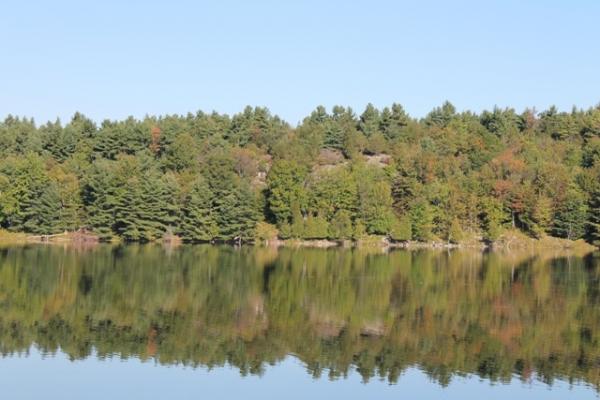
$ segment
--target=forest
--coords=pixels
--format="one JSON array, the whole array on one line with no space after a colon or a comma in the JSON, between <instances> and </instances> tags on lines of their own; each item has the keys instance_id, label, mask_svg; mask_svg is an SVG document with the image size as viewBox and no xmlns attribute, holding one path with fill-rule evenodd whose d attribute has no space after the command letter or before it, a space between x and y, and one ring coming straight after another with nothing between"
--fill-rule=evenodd
<instances>
[{"instance_id":1,"label":"forest","mask_svg":"<svg viewBox=\"0 0 600 400\"><path fill-rule=\"evenodd\" d=\"M360 240L373 234L394 241L445 241L457 243L466 240L493 242L507 230L517 230L533 238L551 236L600 244L600 106L563 112L552 107L544 111L494 108L480 113L458 111L448 101L422 118L413 118L397 103L379 110L370 103L360 115L348 107L336 106L329 111L321 105L295 127L261 107L248 107L234 116L204 112L96 122L77 112L66 124L58 120L39 125L29 118L7 116L0 125L0 227L8 231L46 234L87 229L103 240L154 241L170 236L189 242L248 242L272 239L303 239Z\"/></svg>"}]
</instances>

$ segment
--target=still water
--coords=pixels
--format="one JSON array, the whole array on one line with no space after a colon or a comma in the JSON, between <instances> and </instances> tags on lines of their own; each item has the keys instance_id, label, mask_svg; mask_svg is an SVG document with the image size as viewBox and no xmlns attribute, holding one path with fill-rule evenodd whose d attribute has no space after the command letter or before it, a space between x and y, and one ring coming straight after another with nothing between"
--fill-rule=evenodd
<instances>
[{"instance_id":1,"label":"still water","mask_svg":"<svg viewBox=\"0 0 600 400\"><path fill-rule=\"evenodd\" d=\"M0 397L10 399L128 399L135 398L236 399L332 399L442 398L447 399L520 399L597 399L600 386L600 256L592 254L485 253L454 251L395 251L387 253L360 250L274 249L255 247L184 246L168 249L157 246L99 246L87 249L46 246L0 248Z\"/></svg>"}]
</instances>

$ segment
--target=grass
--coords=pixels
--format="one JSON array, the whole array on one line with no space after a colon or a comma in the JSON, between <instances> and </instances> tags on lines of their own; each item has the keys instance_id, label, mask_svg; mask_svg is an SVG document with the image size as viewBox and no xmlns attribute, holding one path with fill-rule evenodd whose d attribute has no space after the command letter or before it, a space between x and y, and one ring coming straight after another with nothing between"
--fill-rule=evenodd
<instances>
[{"instance_id":1,"label":"grass","mask_svg":"<svg viewBox=\"0 0 600 400\"><path fill-rule=\"evenodd\" d=\"M24 233L20 233L12 232L2 229L0 229L0 244L19 244L26 243L27 241L27 235Z\"/></svg>"}]
</instances>

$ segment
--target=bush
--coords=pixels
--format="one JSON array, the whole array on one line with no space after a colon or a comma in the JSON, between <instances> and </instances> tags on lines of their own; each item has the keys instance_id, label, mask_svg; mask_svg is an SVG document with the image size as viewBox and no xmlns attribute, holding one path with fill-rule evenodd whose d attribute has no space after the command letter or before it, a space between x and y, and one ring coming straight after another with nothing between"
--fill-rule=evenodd
<instances>
[{"instance_id":1,"label":"bush","mask_svg":"<svg viewBox=\"0 0 600 400\"><path fill-rule=\"evenodd\" d=\"M317 217L309 216L305 223L304 235L302 236L306 239L323 239L327 238L328 234L328 223L325 218L318 216Z\"/></svg>"},{"instance_id":2,"label":"bush","mask_svg":"<svg viewBox=\"0 0 600 400\"><path fill-rule=\"evenodd\" d=\"M269 241L276 240L279 235L279 231L275 225L264 222L259 222L256 227L255 238L258 241Z\"/></svg>"},{"instance_id":3,"label":"bush","mask_svg":"<svg viewBox=\"0 0 600 400\"><path fill-rule=\"evenodd\" d=\"M360 240L366 237L367 235L366 228L363 222L359 219L355 222L353 237L356 240Z\"/></svg>"},{"instance_id":4,"label":"bush","mask_svg":"<svg viewBox=\"0 0 600 400\"><path fill-rule=\"evenodd\" d=\"M340 239L344 240L351 239L353 234L352 223L350 213L346 210L338 210L335 214L329 226L329 237L332 239Z\"/></svg>"},{"instance_id":5,"label":"bush","mask_svg":"<svg viewBox=\"0 0 600 400\"><path fill-rule=\"evenodd\" d=\"M390 233L390 237L393 241L404 242L412 240L412 226L410 217L406 215L395 219L392 225L392 228Z\"/></svg>"}]
</instances>

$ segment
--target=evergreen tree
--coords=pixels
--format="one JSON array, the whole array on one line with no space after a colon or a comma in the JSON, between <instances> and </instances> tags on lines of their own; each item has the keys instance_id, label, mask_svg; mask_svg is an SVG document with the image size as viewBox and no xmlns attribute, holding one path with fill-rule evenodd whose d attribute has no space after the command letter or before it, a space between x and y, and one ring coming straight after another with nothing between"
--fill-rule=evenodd
<instances>
[{"instance_id":1,"label":"evergreen tree","mask_svg":"<svg viewBox=\"0 0 600 400\"><path fill-rule=\"evenodd\" d=\"M195 242L210 241L214 239L218 233L218 229L212 209L213 195L208 185L203 178L199 177L194 183L191 189L184 199L182 204L179 228L178 232L185 241Z\"/></svg>"},{"instance_id":2,"label":"evergreen tree","mask_svg":"<svg viewBox=\"0 0 600 400\"><path fill-rule=\"evenodd\" d=\"M166 167L172 170L179 171L194 167L198 160L197 160L199 152L196 140L188 133L185 133L178 135L168 147L166 151L165 160Z\"/></svg>"},{"instance_id":3,"label":"evergreen tree","mask_svg":"<svg viewBox=\"0 0 600 400\"><path fill-rule=\"evenodd\" d=\"M125 190L124 183L117 180L114 169L115 166L113 161L101 160L92 165L88 174L85 178L83 189L83 203L87 216L87 224L102 239L110 239L116 232L115 211L121 197Z\"/></svg>"},{"instance_id":4,"label":"evergreen tree","mask_svg":"<svg viewBox=\"0 0 600 400\"><path fill-rule=\"evenodd\" d=\"M360 117L359 128L362 133L368 138L378 133L382 133L379 130L381 122L381 118L379 112L370 102L366 107L363 113Z\"/></svg>"},{"instance_id":5,"label":"evergreen tree","mask_svg":"<svg viewBox=\"0 0 600 400\"><path fill-rule=\"evenodd\" d=\"M138 177L132 177L126 181L124 188L118 192L113 210L114 214L114 227L115 233L127 241L137 241L146 240L142 233L146 229L142 225L145 221L141 220L139 213L144 206L142 202L142 185Z\"/></svg>"},{"instance_id":6,"label":"evergreen tree","mask_svg":"<svg viewBox=\"0 0 600 400\"><path fill-rule=\"evenodd\" d=\"M292 204L296 204L301 209L306 206L307 196L304 187L304 183L306 175L306 169L295 162L285 161L278 161L273 164L267 179L268 191L267 197L269 209L275 218L275 221L280 224L286 222L290 222L292 217Z\"/></svg>"},{"instance_id":7,"label":"evergreen tree","mask_svg":"<svg viewBox=\"0 0 600 400\"><path fill-rule=\"evenodd\" d=\"M256 225L259 219L258 210L255 196L251 189L244 183L239 186L233 187L228 191L222 191L214 197L214 210L216 218L216 222L219 229L218 239L226 241L246 241L254 239Z\"/></svg>"},{"instance_id":8,"label":"evergreen tree","mask_svg":"<svg viewBox=\"0 0 600 400\"><path fill-rule=\"evenodd\" d=\"M175 198L175 194L177 189L173 177L169 175L162 175L157 171L151 171L146 173L141 184L141 190L139 202L139 208L136 210L138 219L137 226L140 232L140 239L146 241L152 241L160 238L169 230L173 230L178 212Z\"/></svg>"},{"instance_id":9,"label":"evergreen tree","mask_svg":"<svg viewBox=\"0 0 600 400\"><path fill-rule=\"evenodd\" d=\"M26 207L24 211L24 222L23 227L25 231L44 234L52 234L60 232L60 210L61 206L60 202L60 198L57 186L53 183L49 183L44 187L39 189L34 200L31 198L29 202L25 203Z\"/></svg>"},{"instance_id":10,"label":"evergreen tree","mask_svg":"<svg viewBox=\"0 0 600 400\"><path fill-rule=\"evenodd\" d=\"M449 124L452 119L456 116L456 110L454 106L449 102L445 101L441 107L437 107L426 116L425 120L425 124L432 126L445 127Z\"/></svg>"},{"instance_id":11,"label":"evergreen tree","mask_svg":"<svg viewBox=\"0 0 600 400\"><path fill-rule=\"evenodd\" d=\"M299 204L297 201L292 203L292 214L290 230L290 237L297 239L304 237L304 231L305 227L304 218L301 212Z\"/></svg>"},{"instance_id":12,"label":"evergreen tree","mask_svg":"<svg viewBox=\"0 0 600 400\"><path fill-rule=\"evenodd\" d=\"M489 241L496 240L500 235L502 231L503 223L506 218L506 214L502 204L498 199L485 197L481 201L480 207L481 211L480 218L482 222L482 226L484 231L484 238Z\"/></svg>"},{"instance_id":13,"label":"evergreen tree","mask_svg":"<svg viewBox=\"0 0 600 400\"><path fill-rule=\"evenodd\" d=\"M356 130L356 125L353 112L350 108L346 108L339 106L334 106L332 110L332 114L325 125L325 134L323 143L325 148L340 150L344 148L345 139L347 135L352 135Z\"/></svg>"},{"instance_id":14,"label":"evergreen tree","mask_svg":"<svg viewBox=\"0 0 600 400\"><path fill-rule=\"evenodd\" d=\"M553 232L556 236L573 240L581 238L585 231L585 224L587 213L587 207L585 199L582 193L578 190L574 188L570 188L567 192L565 198L559 206L555 214L553 228Z\"/></svg>"},{"instance_id":15,"label":"evergreen tree","mask_svg":"<svg viewBox=\"0 0 600 400\"><path fill-rule=\"evenodd\" d=\"M423 200L414 204L411 209L412 235L415 240L424 241L430 241L433 237L432 231L433 227L433 213L431 207L428 202Z\"/></svg>"},{"instance_id":16,"label":"evergreen tree","mask_svg":"<svg viewBox=\"0 0 600 400\"><path fill-rule=\"evenodd\" d=\"M381 130L386 140L393 141L402 137L406 127L410 121L410 119L408 115L400 104L394 103L391 108L383 108L381 119Z\"/></svg>"}]
</instances>

